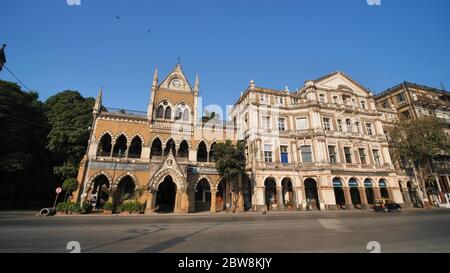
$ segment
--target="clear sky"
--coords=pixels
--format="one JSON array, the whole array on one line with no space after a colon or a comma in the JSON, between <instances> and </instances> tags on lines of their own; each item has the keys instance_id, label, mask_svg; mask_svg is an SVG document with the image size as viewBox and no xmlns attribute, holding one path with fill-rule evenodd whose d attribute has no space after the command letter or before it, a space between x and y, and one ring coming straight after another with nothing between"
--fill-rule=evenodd
<instances>
[{"instance_id":1,"label":"clear sky","mask_svg":"<svg viewBox=\"0 0 450 273\"><path fill-rule=\"evenodd\" d=\"M81 6L68 6L65 0L0 0L0 43L7 43L7 64L30 88L39 92L42 100L65 89L79 90L84 96L96 96L100 86L104 86L104 105L111 107L146 111L154 69L158 65L161 79L174 67L180 55L182 67L193 84L196 72L200 75L203 104L233 104L252 79L260 86L282 90L286 84L293 91L309 79L315 79L337 70L345 72L366 87L377 93L405 80L438 87L441 81L450 90L450 0L381 0L381 6L369 6L366 0L174 0L167 1L137 0L81 0ZM4 69L0 74L1 79L15 81Z\"/></svg>"}]
</instances>

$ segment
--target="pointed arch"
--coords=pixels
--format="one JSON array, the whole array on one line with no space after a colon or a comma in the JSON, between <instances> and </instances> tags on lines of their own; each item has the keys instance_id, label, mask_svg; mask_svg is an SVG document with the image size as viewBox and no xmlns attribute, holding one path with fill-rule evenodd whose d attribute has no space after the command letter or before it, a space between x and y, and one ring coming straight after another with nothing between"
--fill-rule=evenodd
<instances>
[{"instance_id":1,"label":"pointed arch","mask_svg":"<svg viewBox=\"0 0 450 273\"><path fill-rule=\"evenodd\" d=\"M217 144L215 141L211 146L210 150L209 161L211 162L215 162L216 160L216 156L215 151L216 153Z\"/></svg>"},{"instance_id":2,"label":"pointed arch","mask_svg":"<svg viewBox=\"0 0 450 273\"><path fill-rule=\"evenodd\" d=\"M165 110L163 105L160 105L157 109L156 114L156 118L161 119L163 119L164 118L164 114Z\"/></svg>"},{"instance_id":3,"label":"pointed arch","mask_svg":"<svg viewBox=\"0 0 450 273\"><path fill-rule=\"evenodd\" d=\"M208 160L208 154L207 147L204 141L203 141L199 143L197 151L197 162L207 162Z\"/></svg>"},{"instance_id":4,"label":"pointed arch","mask_svg":"<svg viewBox=\"0 0 450 273\"><path fill-rule=\"evenodd\" d=\"M183 140L180 144L177 156L181 158L189 158L189 145L187 141L185 140Z\"/></svg>"},{"instance_id":5,"label":"pointed arch","mask_svg":"<svg viewBox=\"0 0 450 273\"><path fill-rule=\"evenodd\" d=\"M132 140L129 148L128 157L131 158L141 158L142 150L143 143L141 138L139 136L135 136Z\"/></svg>"},{"instance_id":6,"label":"pointed arch","mask_svg":"<svg viewBox=\"0 0 450 273\"><path fill-rule=\"evenodd\" d=\"M97 156L103 156L108 157L111 155L112 145L112 136L108 133L104 133L100 139L97 149Z\"/></svg>"},{"instance_id":7,"label":"pointed arch","mask_svg":"<svg viewBox=\"0 0 450 273\"><path fill-rule=\"evenodd\" d=\"M170 152L171 150L172 152L175 157L176 149L176 145L174 140L173 139L169 139L166 144L166 146L164 150L164 156L167 156Z\"/></svg>"},{"instance_id":8,"label":"pointed arch","mask_svg":"<svg viewBox=\"0 0 450 273\"><path fill-rule=\"evenodd\" d=\"M122 134L116 139L115 144L113 150L113 157L122 157L126 154L127 148L127 137L123 134Z\"/></svg>"},{"instance_id":9,"label":"pointed arch","mask_svg":"<svg viewBox=\"0 0 450 273\"><path fill-rule=\"evenodd\" d=\"M169 105L165 110L164 119L171 120L172 118L172 109Z\"/></svg>"},{"instance_id":10,"label":"pointed arch","mask_svg":"<svg viewBox=\"0 0 450 273\"><path fill-rule=\"evenodd\" d=\"M150 154L150 158L152 158L156 156L161 156L163 155L162 144L162 143L159 137L156 137L152 142L151 150Z\"/></svg>"}]
</instances>

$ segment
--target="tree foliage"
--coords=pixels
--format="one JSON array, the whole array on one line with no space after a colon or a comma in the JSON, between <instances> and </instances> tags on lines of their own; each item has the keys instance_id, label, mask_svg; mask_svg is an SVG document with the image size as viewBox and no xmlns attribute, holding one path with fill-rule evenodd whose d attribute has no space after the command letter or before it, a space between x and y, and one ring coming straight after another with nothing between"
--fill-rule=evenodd
<instances>
[{"instance_id":1,"label":"tree foliage","mask_svg":"<svg viewBox=\"0 0 450 273\"><path fill-rule=\"evenodd\" d=\"M390 133L390 136L393 146L398 152L400 156L407 159L417 167L429 164L433 158L443 154L448 154L450 151L448 137L443 131L444 125L440 120L434 117L426 117L414 121L404 120L400 121L397 125L397 128Z\"/></svg>"},{"instance_id":2,"label":"tree foliage","mask_svg":"<svg viewBox=\"0 0 450 273\"><path fill-rule=\"evenodd\" d=\"M75 91L67 90L49 98L45 103L45 110L51 129L48 135L48 143L47 147L52 153L55 162L54 173L58 176L63 179L70 177L75 177L77 173L80 161L86 152L86 148L89 136L89 128L92 122L92 108L95 102L94 98L85 98L81 96L79 92Z\"/></svg>"},{"instance_id":3,"label":"tree foliage","mask_svg":"<svg viewBox=\"0 0 450 273\"><path fill-rule=\"evenodd\" d=\"M215 149L216 168L222 178L226 179L235 178L238 174L242 174L245 170L246 159L245 158L245 146L244 142L240 141L235 145L229 140L224 143L218 143Z\"/></svg>"},{"instance_id":4,"label":"tree foliage","mask_svg":"<svg viewBox=\"0 0 450 273\"><path fill-rule=\"evenodd\" d=\"M38 99L38 94L35 92L24 92L17 84L0 80L0 174L2 182L0 186L0 207L23 207L23 204L27 203L34 198L42 198L45 194L52 182L51 177L51 163L49 155L45 148L46 142L46 136L50 129L43 111L43 105Z\"/></svg>"},{"instance_id":5,"label":"tree foliage","mask_svg":"<svg viewBox=\"0 0 450 273\"><path fill-rule=\"evenodd\" d=\"M77 190L78 186L78 182L77 179L73 178L69 178L65 180L62 185L62 189L69 192L73 192L73 191Z\"/></svg>"}]
</instances>

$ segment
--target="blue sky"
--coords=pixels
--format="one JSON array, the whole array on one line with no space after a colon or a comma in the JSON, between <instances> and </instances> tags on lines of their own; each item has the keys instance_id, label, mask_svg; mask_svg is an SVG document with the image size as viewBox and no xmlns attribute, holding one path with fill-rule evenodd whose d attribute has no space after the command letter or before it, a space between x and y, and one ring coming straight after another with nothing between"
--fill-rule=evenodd
<instances>
[{"instance_id":1,"label":"blue sky","mask_svg":"<svg viewBox=\"0 0 450 273\"><path fill-rule=\"evenodd\" d=\"M162 1L140 0L81 0L82 6L68 6L65 0L0 0L0 43L8 43L7 52L8 66L32 89L38 91L42 100L65 89L79 90L84 96L95 96L100 86L104 86L104 104L109 107L146 111L154 69L158 65L161 78L171 71L180 56L183 68L192 84L196 73L200 74L203 104L233 104L252 78L260 86L282 90L286 84L293 91L309 79L315 79L337 70L345 72L363 85L376 93L384 90L405 80L438 87L443 83L450 90L450 0L381 0L381 6L369 6L365 0L244 0L240 1L206 0L180 0ZM1 79L15 81L4 69L0 74Z\"/></svg>"}]
</instances>

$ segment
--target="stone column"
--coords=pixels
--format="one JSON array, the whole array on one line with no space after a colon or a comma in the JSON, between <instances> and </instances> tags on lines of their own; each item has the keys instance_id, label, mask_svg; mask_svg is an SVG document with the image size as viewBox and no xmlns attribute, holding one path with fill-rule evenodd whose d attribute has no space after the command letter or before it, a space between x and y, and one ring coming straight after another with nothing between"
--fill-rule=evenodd
<instances>
[{"instance_id":1,"label":"stone column","mask_svg":"<svg viewBox=\"0 0 450 273\"><path fill-rule=\"evenodd\" d=\"M378 187L373 187L374 194L374 198L376 199L380 199L381 197L380 188Z\"/></svg>"},{"instance_id":2,"label":"stone column","mask_svg":"<svg viewBox=\"0 0 450 273\"><path fill-rule=\"evenodd\" d=\"M211 189L211 203L210 212L215 213L217 212L216 207L216 196L217 190L215 189Z\"/></svg>"},{"instance_id":3,"label":"stone column","mask_svg":"<svg viewBox=\"0 0 450 273\"><path fill-rule=\"evenodd\" d=\"M281 187L277 187L276 189L277 193L276 191L277 197L277 209L280 210L284 210L283 194L282 191L283 193L283 188Z\"/></svg>"},{"instance_id":4,"label":"stone column","mask_svg":"<svg viewBox=\"0 0 450 273\"><path fill-rule=\"evenodd\" d=\"M365 187L359 187L359 190L361 202L361 209L365 210L369 209L369 206L366 194Z\"/></svg>"},{"instance_id":5,"label":"stone column","mask_svg":"<svg viewBox=\"0 0 450 273\"><path fill-rule=\"evenodd\" d=\"M151 214L155 212L156 202L156 193L150 191L145 194L146 196L146 203L145 214Z\"/></svg>"},{"instance_id":6,"label":"stone column","mask_svg":"<svg viewBox=\"0 0 450 273\"><path fill-rule=\"evenodd\" d=\"M354 205L352 204L352 200L350 192L350 188L346 187L343 188L344 193L346 208L347 210L351 210L354 209Z\"/></svg>"},{"instance_id":7,"label":"stone column","mask_svg":"<svg viewBox=\"0 0 450 273\"><path fill-rule=\"evenodd\" d=\"M402 189L402 194L405 204L407 207L411 207L412 203L410 196L409 191L408 189Z\"/></svg>"}]
</instances>

